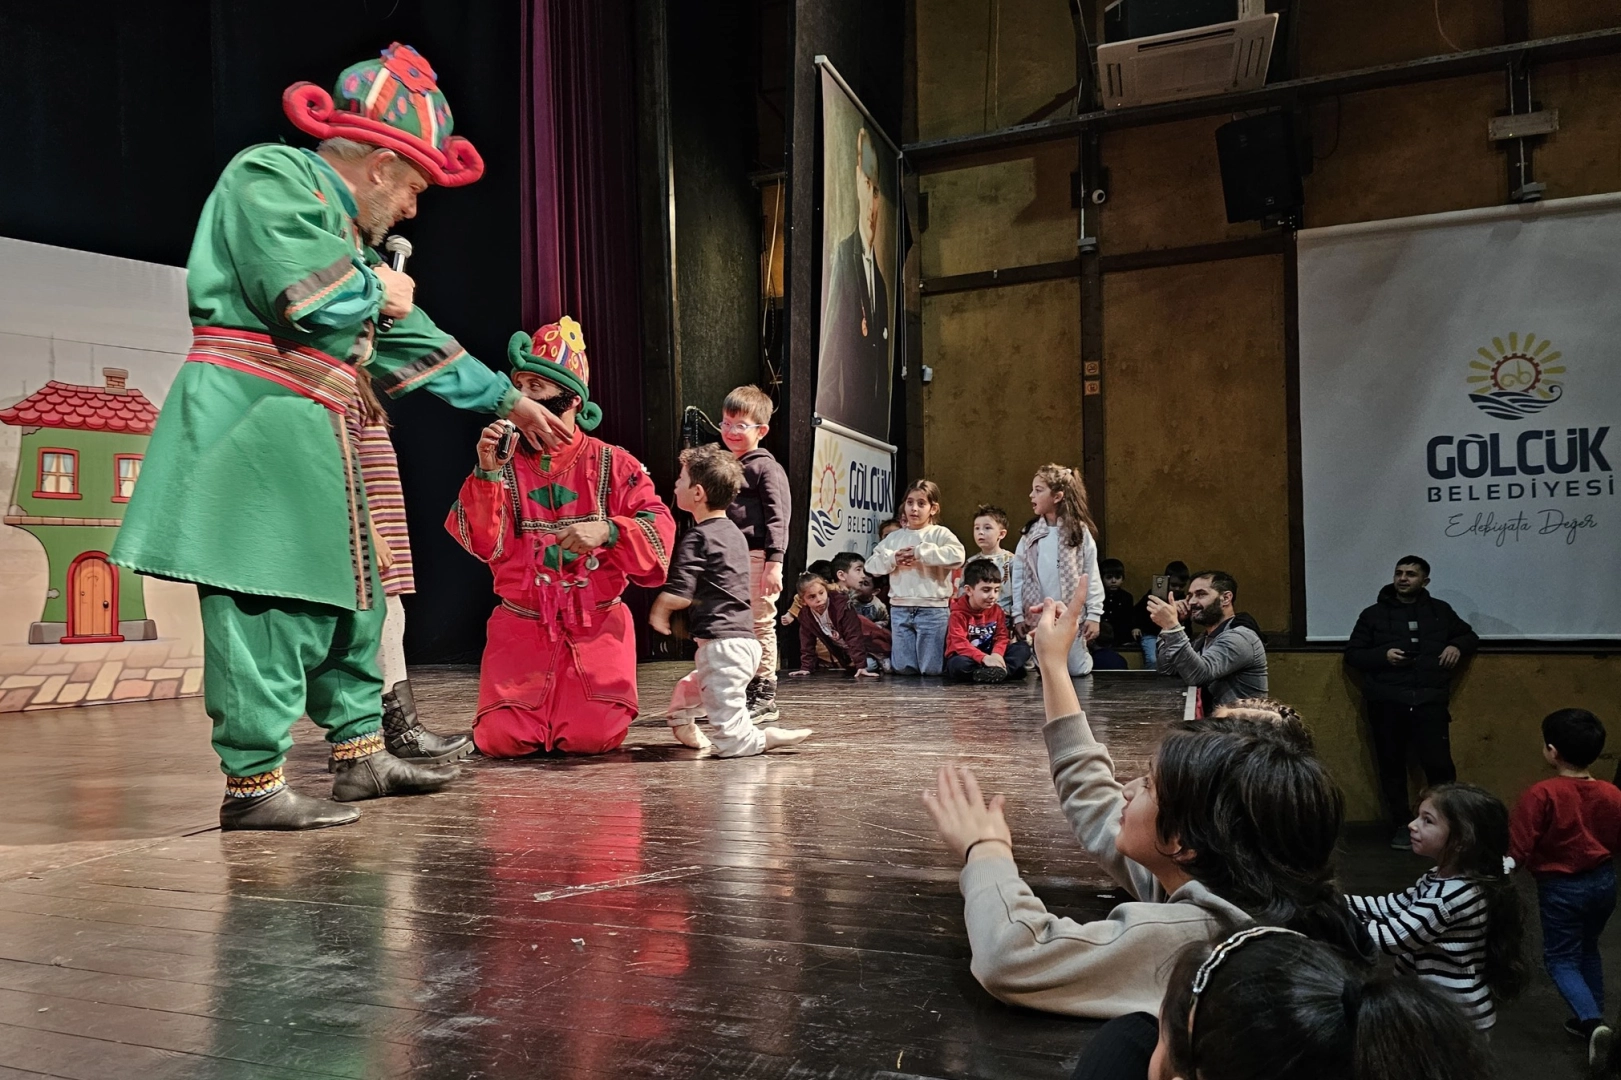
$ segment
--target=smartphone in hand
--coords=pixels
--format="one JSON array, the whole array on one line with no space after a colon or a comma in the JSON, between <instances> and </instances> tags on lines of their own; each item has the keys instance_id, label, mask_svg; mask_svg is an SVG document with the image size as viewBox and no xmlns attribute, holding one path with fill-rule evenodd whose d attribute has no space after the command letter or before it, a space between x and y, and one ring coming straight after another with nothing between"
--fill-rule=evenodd
<instances>
[{"instance_id":1,"label":"smartphone in hand","mask_svg":"<svg viewBox=\"0 0 1621 1080\"><path fill-rule=\"evenodd\" d=\"M1170 579L1168 575L1156 575L1153 579L1153 584L1150 593L1155 597L1161 600L1168 600L1169 588Z\"/></svg>"}]
</instances>

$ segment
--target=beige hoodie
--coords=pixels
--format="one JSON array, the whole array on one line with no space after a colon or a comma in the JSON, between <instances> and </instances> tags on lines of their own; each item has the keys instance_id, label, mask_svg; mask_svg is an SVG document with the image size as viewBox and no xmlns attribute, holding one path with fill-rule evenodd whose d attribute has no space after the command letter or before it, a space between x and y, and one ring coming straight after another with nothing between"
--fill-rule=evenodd
<instances>
[{"instance_id":1,"label":"beige hoodie","mask_svg":"<svg viewBox=\"0 0 1621 1080\"><path fill-rule=\"evenodd\" d=\"M1012 857L983 857L970 861L959 874L975 977L993 996L1010 1004L1081 1017L1107 1019L1133 1012L1158 1014L1171 962L1185 945L1206 941L1250 920L1248 915L1195 880L1168 896L1153 875L1115 849L1124 797L1106 749L1093 738L1083 712L1050 720L1044 729L1055 786L1064 813L1085 850L1137 901L1118 904L1105 919L1083 923L1051 914L1021 878Z\"/></svg>"},{"instance_id":2,"label":"beige hoodie","mask_svg":"<svg viewBox=\"0 0 1621 1080\"><path fill-rule=\"evenodd\" d=\"M869 574L890 576L890 607L948 607L954 594L954 571L964 563L965 548L951 530L939 525L928 525L920 529L901 528L891 533L880 542L864 562ZM895 552L907 547L915 548L916 563L898 570L895 565Z\"/></svg>"}]
</instances>

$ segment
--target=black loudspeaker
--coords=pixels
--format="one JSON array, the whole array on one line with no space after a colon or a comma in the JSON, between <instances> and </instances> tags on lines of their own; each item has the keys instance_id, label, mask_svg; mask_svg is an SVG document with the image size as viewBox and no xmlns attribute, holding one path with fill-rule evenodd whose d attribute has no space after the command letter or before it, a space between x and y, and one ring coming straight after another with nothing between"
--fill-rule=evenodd
<instances>
[{"instance_id":1,"label":"black loudspeaker","mask_svg":"<svg viewBox=\"0 0 1621 1080\"><path fill-rule=\"evenodd\" d=\"M1300 156L1291 113L1274 111L1233 121L1217 128L1216 139L1228 222L1233 223L1248 221L1279 221L1296 217L1304 202Z\"/></svg>"}]
</instances>

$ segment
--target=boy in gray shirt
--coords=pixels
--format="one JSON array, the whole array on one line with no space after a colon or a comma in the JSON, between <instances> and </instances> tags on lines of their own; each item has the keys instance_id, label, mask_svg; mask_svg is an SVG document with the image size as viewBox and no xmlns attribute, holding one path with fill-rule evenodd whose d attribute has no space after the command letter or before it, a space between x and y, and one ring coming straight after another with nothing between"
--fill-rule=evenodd
<instances>
[{"instance_id":1,"label":"boy in gray shirt","mask_svg":"<svg viewBox=\"0 0 1621 1080\"><path fill-rule=\"evenodd\" d=\"M674 488L677 506L691 514L695 524L678 539L666 584L654 603L648 622L659 633L670 634L670 616L675 610L688 609L690 633L697 645L696 669L676 687L668 714L674 736L683 744L700 750L712 744L694 722L706 717L715 729L713 747L721 757L748 756L801 742L812 734L811 729L756 728L750 716L746 691L760 663L761 647L755 633L747 542L726 509L743 483L742 466L721 446L708 445L685 450L681 456L682 470Z\"/></svg>"}]
</instances>

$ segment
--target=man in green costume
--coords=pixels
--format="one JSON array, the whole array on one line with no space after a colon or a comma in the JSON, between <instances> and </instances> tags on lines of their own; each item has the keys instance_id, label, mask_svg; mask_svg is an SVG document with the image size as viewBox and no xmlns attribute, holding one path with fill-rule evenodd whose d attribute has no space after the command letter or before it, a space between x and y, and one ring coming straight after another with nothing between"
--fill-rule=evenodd
<instances>
[{"instance_id":1,"label":"man in green costume","mask_svg":"<svg viewBox=\"0 0 1621 1080\"><path fill-rule=\"evenodd\" d=\"M267 143L242 151L225 168L203 210L187 266L194 344L166 399L111 560L138 573L197 583L205 637L205 701L227 786L219 817L223 829L304 829L351 823L359 812L338 802L439 790L459 771L400 760L384 748L378 648L386 609L356 442L362 424L382 416L373 387L392 397L425 387L454 406L509 418L537 447L560 443L562 423L460 347L413 304L412 279L385 266L373 249L397 220L415 216L417 196L431 183L456 187L479 178L484 164L468 140L451 135L452 116L427 62L399 43L340 74L334 97L309 82L285 92L283 106L297 127L322 140L315 152ZM294 723L305 713L327 732L336 802L300 796L287 787L282 770Z\"/></svg>"}]
</instances>

